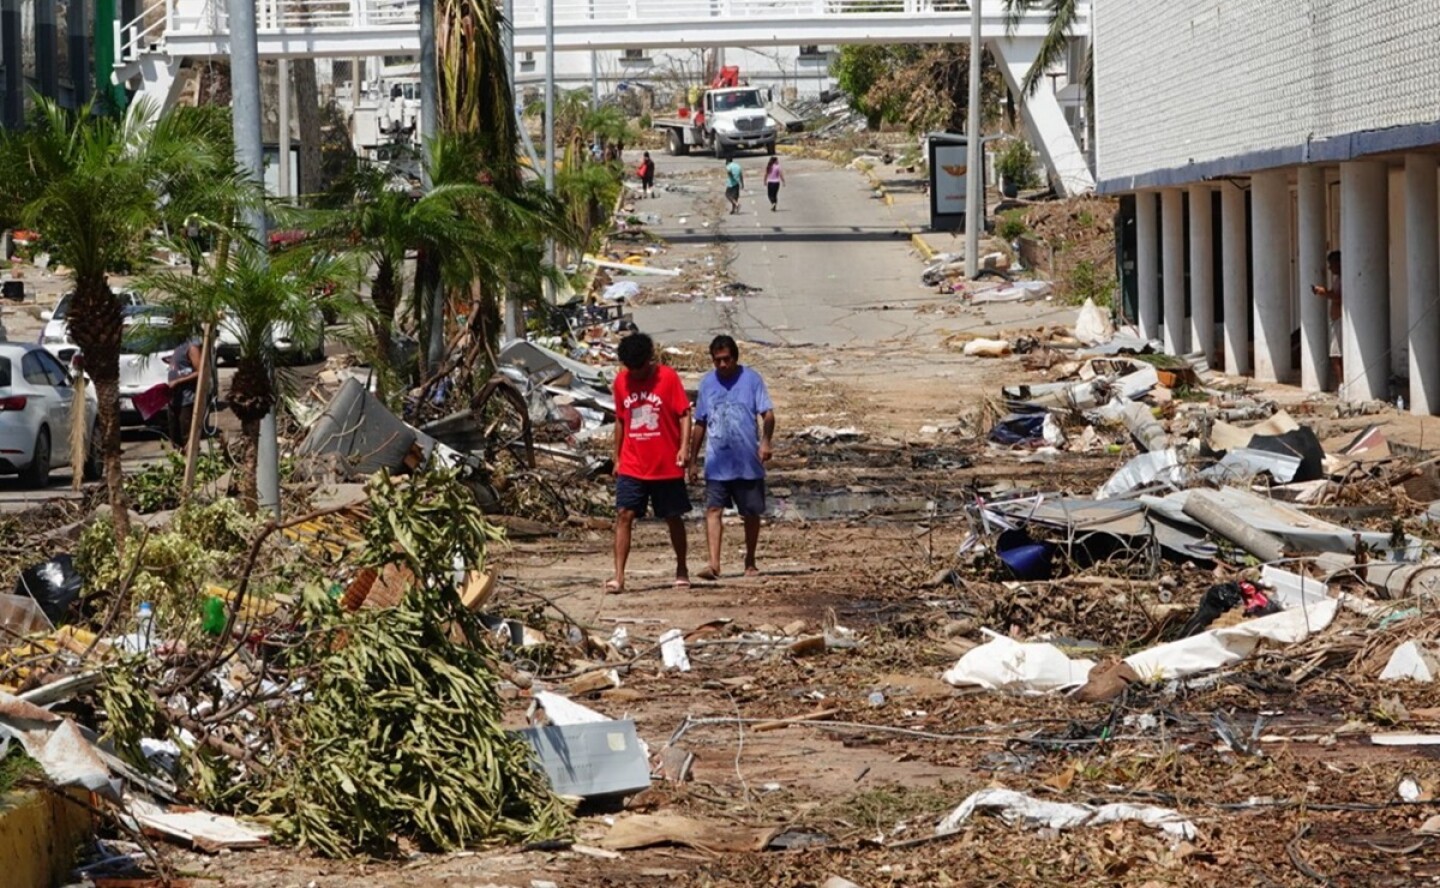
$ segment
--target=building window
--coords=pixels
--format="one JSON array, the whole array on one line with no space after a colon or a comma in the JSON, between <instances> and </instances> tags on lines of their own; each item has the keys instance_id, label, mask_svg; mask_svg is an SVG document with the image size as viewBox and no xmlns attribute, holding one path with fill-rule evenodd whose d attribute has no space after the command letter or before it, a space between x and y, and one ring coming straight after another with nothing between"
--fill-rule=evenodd
<instances>
[{"instance_id":1,"label":"building window","mask_svg":"<svg viewBox=\"0 0 1440 888\"><path fill-rule=\"evenodd\" d=\"M534 71L536 64L534 52L530 51L526 51L521 53L520 64L521 71Z\"/></svg>"},{"instance_id":2,"label":"building window","mask_svg":"<svg viewBox=\"0 0 1440 888\"><path fill-rule=\"evenodd\" d=\"M646 50L638 48L627 48L622 50L621 59L621 63L634 64L648 64L651 60Z\"/></svg>"},{"instance_id":3,"label":"building window","mask_svg":"<svg viewBox=\"0 0 1440 888\"><path fill-rule=\"evenodd\" d=\"M799 55L802 57L815 57L823 55L818 45L802 45L799 49Z\"/></svg>"}]
</instances>

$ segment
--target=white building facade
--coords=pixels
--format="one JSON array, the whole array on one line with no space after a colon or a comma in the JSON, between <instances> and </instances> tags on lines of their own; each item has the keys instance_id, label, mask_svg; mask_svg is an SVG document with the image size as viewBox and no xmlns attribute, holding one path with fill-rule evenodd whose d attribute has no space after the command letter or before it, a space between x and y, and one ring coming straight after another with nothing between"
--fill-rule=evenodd
<instances>
[{"instance_id":1,"label":"white building facade","mask_svg":"<svg viewBox=\"0 0 1440 888\"><path fill-rule=\"evenodd\" d=\"M1272 0L1263 4L1222 2L1200 5L1139 0L1105 0L1094 5L1096 162L1099 191L1134 200L1134 246L1122 255L1133 264L1139 326L1176 353L1200 351L1228 372L1301 385L1308 390L1337 389L1344 400L1403 399L1415 414L1440 415L1440 214L1437 210L1437 162L1440 158L1440 4L1433 0ZM1339 340L1344 361L1339 379L1330 379L1328 303L1311 286L1331 284L1325 258L1332 249L1341 251Z\"/></svg>"}]
</instances>

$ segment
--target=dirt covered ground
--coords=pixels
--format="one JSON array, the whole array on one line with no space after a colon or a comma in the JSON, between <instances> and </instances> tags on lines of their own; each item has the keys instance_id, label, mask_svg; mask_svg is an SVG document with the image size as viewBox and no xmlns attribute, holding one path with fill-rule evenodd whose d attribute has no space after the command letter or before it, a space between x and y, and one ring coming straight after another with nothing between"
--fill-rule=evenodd
<instances>
[{"instance_id":1,"label":"dirt covered ground","mask_svg":"<svg viewBox=\"0 0 1440 888\"><path fill-rule=\"evenodd\" d=\"M670 744L695 756L689 781L664 781L619 805L579 809L573 847L508 848L372 862L334 862L279 849L207 857L173 850L173 863L196 884L275 886L614 886L642 884L816 886L837 875L862 886L969 885L1440 885L1435 796L1440 793L1440 746L1376 746L1371 734L1440 729L1440 687L1375 680L1388 654L1403 638L1440 634L1440 617L1429 615L1389 628L1345 610L1328 631L1294 647L1269 649L1205 681L1184 686L1136 685L1110 703L1081 703L1059 694L1023 695L952 688L938 677L989 628L1021 639L1047 635L1082 641L1097 661L1139 649L1164 633L1159 583L1107 569L1034 583L1003 582L990 566L955 557L970 528L964 506L976 496L1014 487L1087 493L1133 453L1133 445L1049 459L990 450L982 442L1001 384L1045 379L1013 359L988 360L935 350L745 348L744 357L770 380L781 428L770 488L781 515L763 527L760 579L739 578L738 526L727 526L726 578L677 591L663 527L649 522L638 531L627 593L605 596L601 585L611 572L611 536L601 525L513 541L494 556L501 578L500 608L558 635L568 618L602 641L624 626L631 647L611 654L621 685L577 698L610 716L633 718L653 753ZM1195 826L1186 839L1131 821L1059 831L978 815L952 835L936 838L935 825L968 795L997 786L1047 801L1172 807ZM642 813L687 816L705 826L690 842L622 851L597 850L615 823ZM561 651L556 662L519 662L551 676L534 685L569 694L586 658ZM692 672L663 672L653 643L669 627L687 632ZM1171 565L1175 608L1191 609L1213 577ZM693 383L704 363L698 347L671 357ZM793 652L775 638L826 637L813 651ZM1324 419L1314 419L1322 438L1353 428L1357 421ZM703 530L691 522L691 570L703 565ZM1395 417L1394 438L1417 439L1425 427ZM509 717L522 724L529 695L513 692ZM815 719L777 727L757 723L801 716Z\"/></svg>"}]
</instances>

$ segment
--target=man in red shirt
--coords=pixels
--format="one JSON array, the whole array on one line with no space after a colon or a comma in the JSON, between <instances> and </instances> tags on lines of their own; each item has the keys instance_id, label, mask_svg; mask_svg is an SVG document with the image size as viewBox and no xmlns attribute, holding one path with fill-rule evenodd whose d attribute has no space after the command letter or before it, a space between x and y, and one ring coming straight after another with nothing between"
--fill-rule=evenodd
<instances>
[{"instance_id":1,"label":"man in red shirt","mask_svg":"<svg viewBox=\"0 0 1440 888\"><path fill-rule=\"evenodd\" d=\"M606 583L606 592L623 592L634 521L645 514L648 504L656 516L666 521L676 558L675 588L688 588L687 541L683 517L691 507L684 478L689 464L691 422L690 403L678 375L673 369L656 364L653 340L644 333L633 333L620 341L617 352L624 367L613 384L616 415L614 446L616 485L615 577Z\"/></svg>"}]
</instances>

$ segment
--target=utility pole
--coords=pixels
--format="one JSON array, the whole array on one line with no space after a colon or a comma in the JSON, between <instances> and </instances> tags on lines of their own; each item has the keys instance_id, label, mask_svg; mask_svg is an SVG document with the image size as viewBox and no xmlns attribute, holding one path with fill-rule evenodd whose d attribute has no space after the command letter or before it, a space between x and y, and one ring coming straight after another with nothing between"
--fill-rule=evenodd
<instances>
[{"instance_id":1,"label":"utility pole","mask_svg":"<svg viewBox=\"0 0 1440 888\"><path fill-rule=\"evenodd\" d=\"M263 184L263 150L261 138L261 112L256 5L252 0L227 0L232 73L232 116L237 164L256 181ZM260 504L278 519L281 514L278 463L278 445L275 413L273 408L262 421L258 452L257 482ZM267 223L263 207L255 206L246 210L246 221L263 254L268 242Z\"/></svg>"},{"instance_id":2,"label":"utility pole","mask_svg":"<svg viewBox=\"0 0 1440 888\"><path fill-rule=\"evenodd\" d=\"M983 48L981 21L981 0L970 0L971 23L967 130L966 233L965 276L973 280L978 273L980 230L984 223L984 180L980 101L981 59Z\"/></svg>"},{"instance_id":3,"label":"utility pole","mask_svg":"<svg viewBox=\"0 0 1440 888\"><path fill-rule=\"evenodd\" d=\"M555 127L554 123L555 73L555 51L554 26L555 0L546 0L546 45L545 108L545 184L547 193L553 195L555 191ZM548 264L553 268L556 261L555 239L547 239L545 253ZM553 305L556 301L553 283L547 277L544 286L546 302Z\"/></svg>"},{"instance_id":4,"label":"utility pole","mask_svg":"<svg viewBox=\"0 0 1440 888\"><path fill-rule=\"evenodd\" d=\"M515 106L515 114L517 129L522 140L528 145L528 134L524 128L523 116L520 112L517 87L515 83L514 38L514 0L503 0L502 12L503 18L503 43L506 81L510 84L511 98ZM521 305L515 287L512 285L507 288L503 309L503 336L506 341L515 340L523 331L523 325Z\"/></svg>"},{"instance_id":5,"label":"utility pole","mask_svg":"<svg viewBox=\"0 0 1440 888\"><path fill-rule=\"evenodd\" d=\"M433 142L438 136L438 77L436 44L435 0L419 0L421 107L421 127L422 185L427 192L433 187L429 164ZM434 372L444 359L445 343L444 329L445 303L443 286L427 271L425 282L430 309L430 322L427 355L430 372ZM426 260L433 270L438 261L438 257L426 255Z\"/></svg>"},{"instance_id":6,"label":"utility pole","mask_svg":"<svg viewBox=\"0 0 1440 888\"><path fill-rule=\"evenodd\" d=\"M533 157L533 150L525 127L518 97L519 92L515 81L514 36L514 0L503 0L503 41L506 79L509 84L518 133L532 157L533 169L539 168ZM524 334L523 312L516 288L512 284L506 291L503 315L503 333L505 340L511 341Z\"/></svg>"},{"instance_id":7,"label":"utility pole","mask_svg":"<svg viewBox=\"0 0 1440 888\"><path fill-rule=\"evenodd\" d=\"M291 83L289 58L280 58L277 63L278 95L278 115L279 119L278 140L279 155L278 162L279 185L277 189L277 196L284 198L292 196L291 183L291 155L290 106Z\"/></svg>"},{"instance_id":8,"label":"utility pole","mask_svg":"<svg viewBox=\"0 0 1440 888\"><path fill-rule=\"evenodd\" d=\"M545 34L546 50L546 67L544 109L545 119L545 182L547 193L553 193L555 182L555 139L554 114L555 72L554 24L555 0L546 0Z\"/></svg>"}]
</instances>

